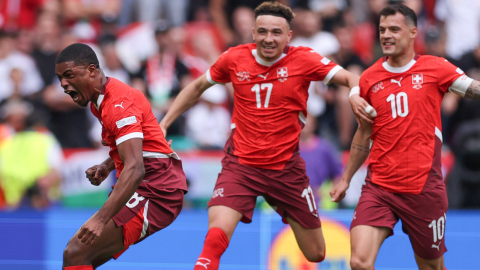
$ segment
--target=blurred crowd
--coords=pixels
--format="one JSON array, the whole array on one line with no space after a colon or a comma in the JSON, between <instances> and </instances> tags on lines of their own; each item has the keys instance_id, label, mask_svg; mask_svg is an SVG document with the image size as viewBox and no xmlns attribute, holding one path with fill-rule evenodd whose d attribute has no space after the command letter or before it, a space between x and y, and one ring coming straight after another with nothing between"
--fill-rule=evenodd
<instances>
[{"instance_id":1,"label":"blurred crowd","mask_svg":"<svg viewBox=\"0 0 480 270\"><path fill-rule=\"evenodd\" d=\"M116 78L143 92L149 99L157 119L161 119L180 90L193 80L207 71L221 53L229 47L252 42L253 10L263 0L0 0L0 189L0 205L15 207L24 203L41 209L61 197L58 186L61 181L59 171L63 149L100 147L101 126L85 108L80 108L64 93L55 74L55 60L61 50L74 42L88 43L95 51L105 74ZM379 11L388 3L403 2L418 14L419 36L416 41L416 52L444 57L460 67L472 78L480 80L480 0L407 0L403 1L371 0L280 0L294 9L296 16L291 26L294 34L291 46L307 46L336 62L353 73L360 74L382 55L378 39ZM301 150L306 161L313 188L321 191L327 181L338 179L342 172L340 152L349 149L356 125L348 100L348 89L334 85L327 86L320 82L313 82L309 89L310 96L308 102L309 117L308 124L301 136ZM224 86L217 85L207 90L196 105L173 124L168 131L169 138L174 138L174 149L184 149L221 150L230 133L230 120L233 103L233 87L228 84ZM445 149L452 149L460 164L455 164L457 183L468 183L455 185L453 189L460 194L466 189L474 194L480 194L480 177L475 173L480 163L480 150L474 147L480 140L479 101L460 99L455 95L447 94L442 106ZM460 199L456 202L458 207L465 207L472 203ZM325 160L321 169L314 165L317 160Z\"/></svg>"}]
</instances>

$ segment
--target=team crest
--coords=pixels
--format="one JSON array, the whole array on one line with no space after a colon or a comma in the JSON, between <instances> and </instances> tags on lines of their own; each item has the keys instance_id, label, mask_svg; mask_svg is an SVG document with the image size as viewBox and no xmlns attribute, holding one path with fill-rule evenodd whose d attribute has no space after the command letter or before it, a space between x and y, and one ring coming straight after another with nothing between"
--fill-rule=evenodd
<instances>
[{"instance_id":1,"label":"team crest","mask_svg":"<svg viewBox=\"0 0 480 270\"><path fill-rule=\"evenodd\" d=\"M287 67L281 67L283 68L278 68L277 71L277 77L279 81L283 82L287 80L288 76L288 72Z\"/></svg>"},{"instance_id":2,"label":"team crest","mask_svg":"<svg viewBox=\"0 0 480 270\"><path fill-rule=\"evenodd\" d=\"M413 74L412 76L412 80L413 88L418 90L418 89L422 88L423 80L423 74Z\"/></svg>"},{"instance_id":3,"label":"team crest","mask_svg":"<svg viewBox=\"0 0 480 270\"><path fill-rule=\"evenodd\" d=\"M383 82L380 82L378 83L373 86L372 86L371 90L373 93L377 93L380 89L384 89Z\"/></svg>"},{"instance_id":4,"label":"team crest","mask_svg":"<svg viewBox=\"0 0 480 270\"><path fill-rule=\"evenodd\" d=\"M250 76L249 72L245 71L239 71L236 75L238 80L240 81L244 81L245 80L250 81Z\"/></svg>"}]
</instances>

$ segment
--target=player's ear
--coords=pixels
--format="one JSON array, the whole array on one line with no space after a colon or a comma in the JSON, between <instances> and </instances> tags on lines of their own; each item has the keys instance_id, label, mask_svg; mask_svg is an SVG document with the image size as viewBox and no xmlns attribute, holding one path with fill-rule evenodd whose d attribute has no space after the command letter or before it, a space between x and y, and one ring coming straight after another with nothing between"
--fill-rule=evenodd
<instances>
[{"instance_id":1,"label":"player's ear","mask_svg":"<svg viewBox=\"0 0 480 270\"><path fill-rule=\"evenodd\" d=\"M413 26L410 32L411 34L411 38L414 39L415 39L418 33L418 31L417 27L415 27Z\"/></svg>"},{"instance_id":2,"label":"player's ear","mask_svg":"<svg viewBox=\"0 0 480 270\"><path fill-rule=\"evenodd\" d=\"M89 70L89 75L92 76L96 76L98 71L98 70L94 64L90 64L87 68L88 72Z\"/></svg>"},{"instance_id":3,"label":"player's ear","mask_svg":"<svg viewBox=\"0 0 480 270\"><path fill-rule=\"evenodd\" d=\"M292 30L288 30L287 35L287 43L290 42L291 38L292 38L293 32Z\"/></svg>"}]
</instances>

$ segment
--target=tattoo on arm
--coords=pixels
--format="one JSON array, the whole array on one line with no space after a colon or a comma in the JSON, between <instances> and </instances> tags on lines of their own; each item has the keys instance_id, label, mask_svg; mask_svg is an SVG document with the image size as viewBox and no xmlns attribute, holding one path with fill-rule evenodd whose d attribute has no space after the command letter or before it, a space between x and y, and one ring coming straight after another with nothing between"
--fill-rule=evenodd
<instances>
[{"instance_id":1,"label":"tattoo on arm","mask_svg":"<svg viewBox=\"0 0 480 270\"><path fill-rule=\"evenodd\" d=\"M351 148L358 151L368 153L370 152L369 146L366 146L355 143L352 142Z\"/></svg>"},{"instance_id":2,"label":"tattoo on arm","mask_svg":"<svg viewBox=\"0 0 480 270\"><path fill-rule=\"evenodd\" d=\"M467 90L465 94L465 97L467 97L475 99L480 100L480 82L476 80L474 80L470 85Z\"/></svg>"}]
</instances>

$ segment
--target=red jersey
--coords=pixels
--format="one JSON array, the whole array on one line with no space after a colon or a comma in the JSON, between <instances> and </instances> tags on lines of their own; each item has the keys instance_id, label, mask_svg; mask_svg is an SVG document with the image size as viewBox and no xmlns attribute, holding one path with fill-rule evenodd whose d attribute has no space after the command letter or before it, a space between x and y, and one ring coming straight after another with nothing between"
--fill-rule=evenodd
<instances>
[{"instance_id":1,"label":"red jersey","mask_svg":"<svg viewBox=\"0 0 480 270\"><path fill-rule=\"evenodd\" d=\"M118 178L124 166L121 160L116 146L127 140L134 138L143 138L143 156L149 158L153 158L172 157L178 159L178 157L169 146L152 111L149 103L143 93L114 78L107 78L102 93L98 99L98 109L93 102L90 104L92 113L98 118L102 126L102 144L110 147L109 155L114 160Z\"/></svg>"},{"instance_id":2,"label":"red jersey","mask_svg":"<svg viewBox=\"0 0 480 270\"><path fill-rule=\"evenodd\" d=\"M360 96L373 106L378 114L374 121L369 166L369 177L371 181L385 190L396 193L420 194L429 176L438 178L442 177L440 162L434 161L434 155L440 157L441 143L442 143L441 106L444 95L449 89L453 82L464 74L461 70L443 58L431 56L418 56L407 65L403 67L392 67L386 62L386 58L381 59L363 73L360 80Z\"/></svg>"},{"instance_id":3,"label":"red jersey","mask_svg":"<svg viewBox=\"0 0 480 270\"><path fill-rule=\"evenodd\" d=\"M232 116L232 134L225 147L226 152L239 157L239 163L264 169L281 170L298 149L299 135L304 123L307 112L306 104L308 96L308 88L311 81L323 81L327 83L342 68L309 48L287 46L282 55L278 60L271 62L264 61L257 55L256 44L247 44L231 48L220 56L216 62L206 73L208 81L213 84L233 82L234 91L234 108Z\"/></svg>"}]
</instances>

